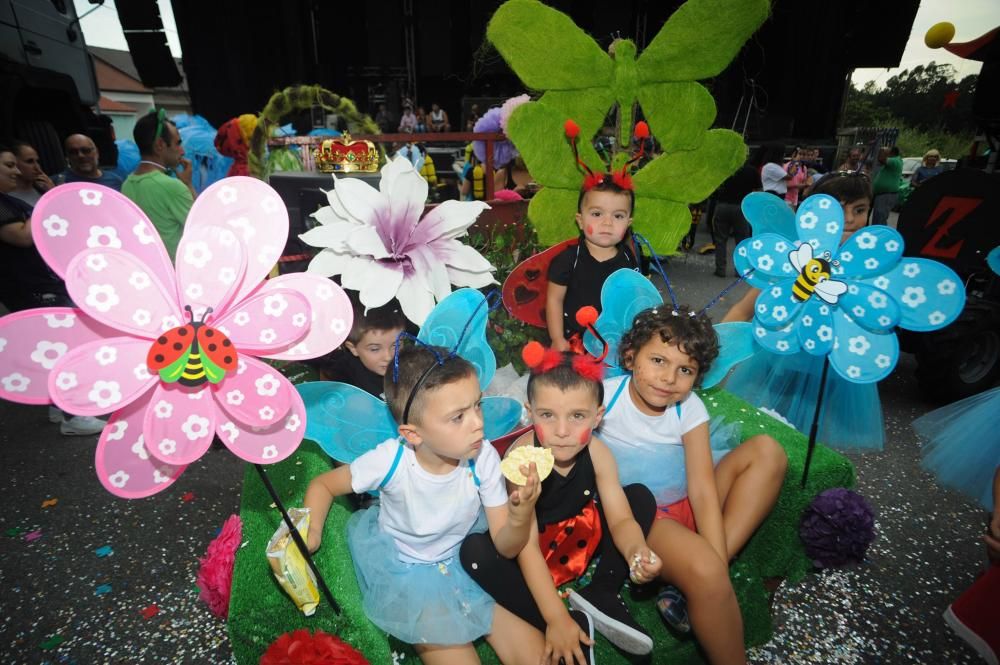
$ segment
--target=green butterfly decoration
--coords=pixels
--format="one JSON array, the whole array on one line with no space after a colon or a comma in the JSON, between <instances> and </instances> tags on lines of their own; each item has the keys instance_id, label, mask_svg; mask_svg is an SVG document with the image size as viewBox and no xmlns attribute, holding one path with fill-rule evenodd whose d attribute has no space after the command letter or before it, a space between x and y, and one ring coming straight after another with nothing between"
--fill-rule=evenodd
<instances>
[{"instance_id":1,"label":"green butterfly decoration","mask_svg":"<svg viewBox=\"0 0 1000 665\"><path fill-rule=\"evenodd\" d=\"M639 105L664 153L633 174L636 197L633 228L647 237L658 254L673 254L691 222L688 204L704 200L745 161L746 148L739 134L726 130L709 129L717 114L714 100L707 89L695 81L719 74L766 18L770 8L769 0L690 0L678 9L640 55L631 40L617 40L608 54L566 15L535 0L510 0L498 9L487 28L487 36L529 89L543 92L539 100L516 108L507 124L508 133L535 180L544 186L531 201L528 212L543 245L552 245L565 239L572 228L582 178L563 132L563 122L570 117L581 127L581 137L594 137L612 108L618 108L619 145L630 146L635 104ZM580 158L594 170L607 169L589 142L583 139L579 144ZM628 156L623 152L615 156L613 166L619 169Z\"/></svg>"}]
</instances>

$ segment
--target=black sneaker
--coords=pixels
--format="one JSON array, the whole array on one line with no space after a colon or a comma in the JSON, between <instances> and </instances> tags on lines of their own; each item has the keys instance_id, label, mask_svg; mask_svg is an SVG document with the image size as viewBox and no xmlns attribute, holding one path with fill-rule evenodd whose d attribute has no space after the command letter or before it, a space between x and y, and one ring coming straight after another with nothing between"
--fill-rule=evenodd
<instances>
[{"instance_id":1,"label":"black sneaker","mask_svg":"<svg viewBox=\"0 0 1000 665\"><path fill-rule=\"evenodd\" d=\"M658 595L656 599L656 606L661 616L666 623L677 632L684 634L691 632L691 628L685 598L678 588L672 585L667 585Z\"/></svg>"},{"instance_id":2,"label":"black sneaker","mask_svg":"<svg viewBox=\"0 0 1000 665\"><path fill-rule=\"evenodd\" d=\"M568 598L569 605L575 609L584 611L592 617L598 631L613 644L628 653L636 655L650 654L653 647L653 640L632 618L625 604L617 593L589 587L578 590L570 590Z\"/></svg>"},{"instance_id":3,"label":"black sneaker","mask_svg":"<svg viewBox=\"0 0 1000 665\"><path fill-rule=\"evenodd\" d=\"M582 611L572 609L568 613L580 627L583 632L588 635L592 642L594 638L594 624L590 615ZM595 660L593 648L593 644L589 645L581 642L580 645L586 660L587 665L595 665Z\"/></svg>"}]
</instances>

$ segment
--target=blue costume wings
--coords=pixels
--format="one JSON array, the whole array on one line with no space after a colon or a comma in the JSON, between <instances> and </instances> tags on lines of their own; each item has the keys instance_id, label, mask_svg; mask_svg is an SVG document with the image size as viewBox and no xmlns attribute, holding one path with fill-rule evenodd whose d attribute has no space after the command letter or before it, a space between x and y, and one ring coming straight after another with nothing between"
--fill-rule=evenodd
<instances>
[{"instance_id":1,"label":"blue costume wings","mask_svg":"<svg viewBox=\"0 0 1000 665\"><path fill-rule=\"evenodd\" d=\"M662 296L649 280L631 269L620 269L611 275L604 283L601 296L602 312L595 325L608 344L606 377L614 377L628 372L619 365L619 350L622 337L632 326L633 320L638 313L649 308L664 306ZM724 323L713 326L719 336L720 353L710 370L703 378L702 388L709 388L719 383L733 366L751 356L753 352L751 323ZM588 330L584 335L584 345L590 353L599 356L603 349L600 342Z\"/></svg>"},{"instance_id":2,"label":"blue costume wings","mask_svg":"<svg viewBox=\"0 0 1000 665\"><path fill-rule=\"evenodd\" d=\"M397 425L386 403L365 391L350 385L337 382L311 382L296 386L305 403L307 419L305 437L315 441L334 459L343 463L349 463L387 439L398 436ZM486 340L486 326L489 310L487 299L478 291L465 287L454 292L439 303L428 316L417 338L424 343L444 347L471 362L476 368L481 388L485 388L493 378L496 368L495 355ZM482 399L485 435L487 439L499 438L516 428L523 409L513 398L491 396Z\"/></svg>"}]
</instances>

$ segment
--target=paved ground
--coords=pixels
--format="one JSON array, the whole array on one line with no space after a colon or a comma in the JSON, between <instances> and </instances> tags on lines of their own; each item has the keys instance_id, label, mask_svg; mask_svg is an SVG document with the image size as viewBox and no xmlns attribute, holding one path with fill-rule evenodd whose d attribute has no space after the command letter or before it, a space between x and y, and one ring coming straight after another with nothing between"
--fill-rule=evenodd
<instances>
[{"instance_id":1,"label":"paved ground","mask_svg":"<svg viewBox=\"0 0 1000 665\"><path fill-rule=\"evenodd\" d=\"M101 488L93 472L94 437L64 438L46 418L46 408L0 403L0 467L4 472L0 548L0 663L226 663L232 660L224 623L213 617L196 597L197 560L226 517L237 510L243 466L227 451L213 449L166 492L149 500L117 500ZM970 583L985 559L978 539L986 514L959 495L939 489L919 467L919 445L908 424L930 408L917 395L911 358L904 355L895 374L881 385L888 440L885 452L856 458L860 490L878 511L878 537L864 566L814 575L793 587L782 587L776 596L775 639L751 653L753 663L976 663L975 653L952 635L939 616L949 601ZM712 256L691 256L672 260L668 269L684 302L704 304L727 283L712 276ZM155 604L159 613L146 619L141 611ZM101 558L94 551L106 545L114 552ZM714 309L718 318L727 306L724 302Z\"/></svg>"}]
</instances>

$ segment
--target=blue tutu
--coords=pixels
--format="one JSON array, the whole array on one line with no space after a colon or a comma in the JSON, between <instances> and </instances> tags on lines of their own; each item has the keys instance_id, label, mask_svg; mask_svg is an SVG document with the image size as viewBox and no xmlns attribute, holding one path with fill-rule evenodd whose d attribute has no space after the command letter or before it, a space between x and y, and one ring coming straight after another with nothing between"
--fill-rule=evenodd
<instances>
[{"instance_id":1,"label":"blue tutu","mask_svg":"<svg viewBox=\"0 0 1000 665\"><path fill-rule=\"evenodd\" d=\"M736 367L724 385L727 390L756 406L774 410L783 416L799 431L808 435L812 425L823 367L823 357L802 352L791 355L773 354L758 347L753 356ZM817 440L835 449L850 451L882 451L885 439L882 411L876 383L859 384L848 381L831 369L828 373L821 412Z\"/></svg>"},{"instance_id":2,"label":"blue tutu","mask_svg":"<svg viewBox=\"0 0 1000 665\"><path fill-rule=\"evenodd\" d=\"M609 440L606 444L614 455L618 466L621 486L636 483L644 485L653 493L658 506L665 506L679 501L687 496L686 470L683 445L652 443L633 443L625 447ZM721 418L713 418L710 424L710 437L713 459L715 466L734 447L739 443L739 425L727 423Z\"/></svg>"},{"instance_id":3,"label":"blue tutu","mask_svg":"<svg viewBox=\"0 0 1000 665\"><path fill-rule=\"evenodd\" d=\"M375 624L401 641L411 644L466 644L490 632L494 612L494 601L466 574L456 556L434 564L414 564L401 561L393 538L378 526L379 506L353 513L347 524L348 543L360 589L366 616ZM469 533L486 531L485 514L481 511L479 519Z\"/></svg>"},{"instance_id":4,"label":"blue tutu","mask_svg":"<svg viewBox=\"0 0 1000 665\"><path fill-rule=\"evenodd\" d=\"M1000 431L997 427L997 415L1000 411L1000 386L932 411L912 422L914 430L927 442L922 447L923 467L935 475L941 484L960 492L978 502L989 511L993 509L992 487L995 470L1000 464Z\"/></svg>"}]
</instances>

